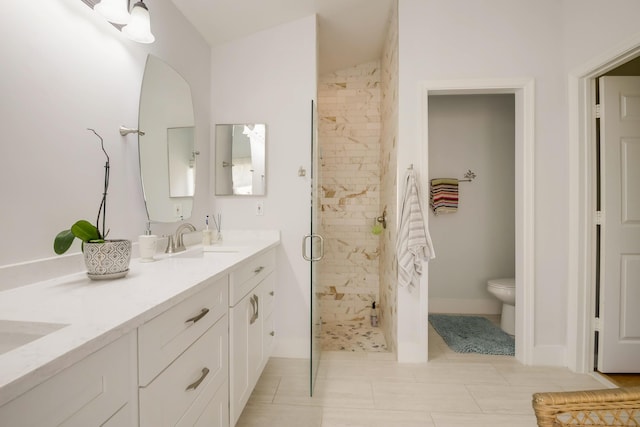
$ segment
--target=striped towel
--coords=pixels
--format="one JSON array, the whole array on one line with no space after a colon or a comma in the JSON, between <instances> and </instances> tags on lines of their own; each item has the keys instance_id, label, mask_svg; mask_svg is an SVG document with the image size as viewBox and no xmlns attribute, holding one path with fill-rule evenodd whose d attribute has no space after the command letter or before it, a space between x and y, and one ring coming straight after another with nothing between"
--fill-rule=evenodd
<instances>
[{"instance_id":1,"label":"striped towel","mask_svg":"<svg viewBox=\"0 0 640 427\"><path fill-rule=\"evenodd\" d=\"M398 283L401 287L408 286L409 292L417 286L422 270L422 261L434 258L435 254L430 236L426 229L421 207L416 179L414 170L410 170L407 176L399 229L396 245L398 264Z\"/></svg>"},{"instance_id":2,"label":"striped towel","mask_svg":"<svg viewBox=\"0 0 640 427\"><path fill-rule=\"evenodd\" d=\"M453 213L457 211L459 198L458 197L458 189L459 183L458 179L452 178L437 178L430 181L431 185L430 192L430 204L433 211L436 215L443 213Z\"/></svg>"}]
</instances>

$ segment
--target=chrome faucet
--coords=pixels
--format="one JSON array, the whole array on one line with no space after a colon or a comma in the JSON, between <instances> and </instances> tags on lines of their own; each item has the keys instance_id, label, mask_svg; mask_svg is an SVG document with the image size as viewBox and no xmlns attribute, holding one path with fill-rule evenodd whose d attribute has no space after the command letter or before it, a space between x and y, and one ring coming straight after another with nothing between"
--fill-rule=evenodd
<instances>
[{"instance_id":1,"label":"chrome faucet","mask_svg":"<svg viewBox=\"0 0 640 427\"><path fill-rule=\"evenodd\" d=\"M183 223L176 229L175 236L173 240L176 246L173 248L173 252L178 252L185 251L186 249L183 242L183 236L186 231L195 232L196 228L192 224L188 223Z\"/></svg>"}]
</instances>

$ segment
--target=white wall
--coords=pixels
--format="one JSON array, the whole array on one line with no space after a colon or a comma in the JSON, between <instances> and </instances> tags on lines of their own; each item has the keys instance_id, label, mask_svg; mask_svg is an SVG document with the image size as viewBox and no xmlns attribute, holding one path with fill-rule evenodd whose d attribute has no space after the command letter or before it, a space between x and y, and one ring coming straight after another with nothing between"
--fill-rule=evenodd
<instances>
[{"instance_id":1,"label":"white wall","mask_svg":"<svg viewBox=\"0 0 640 427\"><path fill-rule=\"evenodd\" d=\"M400 42L399 135L398 169L403 174L408 165L421 156L420 145L421 128L419 82L429 80L519 78L526 77L535 79L536 94L535 167L536 208L535 213L536 246L535 257L535 292L536 322L534 326L535 345L546 346L562 364L566 339L565 313L567 304L568 222L567 207L568 187L559 184L567 181L566 102L565 80L562 74L561 23L562 11L560 3L554 0L532 2L505 0L470 2L463 0L400 0L399 7ZM399 291L399 313L414 313L417 299ZM411 340L410 335L398 341Z\"/></svg>"},{"instance_id":2,"label":"white wall","mask_svg":"<svg viewBox=\"0 0 640 427\"><path fill-rule=\"evenodd\" d=\"M571 168L568 121L569 117L567 77L569 71L598 60L604 52L613 50L638 37L637 17L640 13L640 4L632 0L572 0L531 2L504 0L469 2L462 0L399 0L400 38L400 108L398 170L402 171L419 155L420 127L418 85L421 80L487 79L521 77L534 78L536 91L535 162L535 287L534 363L566 364L567 324L566 314L568 306L577 304L567 299L567 283L575 278L569 277L569 227L576 219L569 216L569 172ZM416 305L410 296L399 294L399 313L412 313Z\"/></svg>"},{"instance_id":3,"label":"white wall","mask_svg":"<svg viewBox=\"0 0 640 427\"><path fill-rule=\"evenodd\" d=\"M169 63L190 83L193 92L196 126L196 147L208 158L210 91L210 49L169 0L155 1L149 5L156 42L151 45L142 45L129 40L79 0L46 2L11 2L4 4L0 22L0 55L2 59L2 72L0 76L0 127L3 131L0 146L0 190L3 208L0 232L5 243L0 246L0 266L54 256L52 245L55 235L80 218L95 219L101 198L105 159L95 136L85 129L91 127L103 136L111 161L111 176L107 210L107 227L111 229L110 237L135 239L142 233L146 216L139 175L137 140L133 135L121 137L118 132L119 126L137 127L139 94L147 54L152 53ZM197 194L194 209L197 218L204 216L208 188L208 166L202 161L197 172ZM154 226L153 231L159 233L174 231L175 225ZM79 252L78 243L71 251ZM79 259L78 271L83 268Z\"/></svg>"},{"instance_id":4,"label":"white wall","mask_svg":"<svg viewBox=\"0 0 640 427\"><path fill-rule=\"evenodd\" d=\"M633 0L564 0L560 3L562 7L563 39L563 61L567 72L589 63L601 57L605 53L627 44L629 40L637 40L640 31L637 18L640 14L640 2Z\"/></svg>"},{"instance_id":5,"label":"white wall","mask_svg":"<svg viewBox=\"0 0 640 427\"><path fill-rule=\"evenodd\" d=\"M278 250L278 268L276 308L276 346L274 356L309 357L310 305L309 266L301 256L302 237L310 231L310 169L311 101L316 98L317 78L316 39L316 17L308 17L212 48L212 102L211 125L218 123L266 123L267 130L266 141L266 197L239 197L223 196L211 197L210 214L222 213L222 233L226 229L277 229L281 231L282 244ZM264 202L264 216L256 216L256 201ZM300 165L307 170L307 176L302 178L297 175Z\"/></svg>"},{"instance_id":6,"label":"white wall","mask_svg":"<svg viewBox=\"0 0 640 427\"><path fill-rule=\"evenodd\" d=\"M571 75L569 80L570 103L567 116L569 124L570 156L571 218L570 274L568 278L570 297L567 309L568 325L567 339L568 343L567 364L570 368L587 372L592 370L593 362L591 320L592 312L593 266L592 255L594 242L591 238L592 204L592 151L584 123L589 123L587 108L580 97L582 82L578 82L578 77L593 73L626 52L636 50L640 45L640 36L636 18L640 13L640 2L624 0L610 2L591 0L582 1L564 0L563 5L563 18L565 33L563 42L566 73Z\"/></svg>"},{"instance_id":7,"label":"white wall","mask_svg":"<svg viewBox=\"0 0 640 427\"><path fill-rule=\"evenodd\" d=\"M455 213L435 215L429 208L429 227L432 240L438 256L429 262L429 311L443 313L476 313L491 314L500 313L501 303L487 291L487 279L515 276L515 110L514 95L455 95L451 96L430 96L428 108L429 126L429 178L463 178L468 169L477 174L473 182L459 182L459 207Z\"/></svg>"}]
</instances>

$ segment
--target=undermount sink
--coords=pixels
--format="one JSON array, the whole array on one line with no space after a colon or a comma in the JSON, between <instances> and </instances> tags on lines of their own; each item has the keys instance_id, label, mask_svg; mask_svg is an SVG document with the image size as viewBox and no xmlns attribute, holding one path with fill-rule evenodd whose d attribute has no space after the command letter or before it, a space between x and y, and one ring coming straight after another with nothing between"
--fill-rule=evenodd
<instances>
[{"instance_id":1,"label":"undermount sink","mask_svg":"<svg viewBox=\"0 0 640 427\"><path fill-rule=\"evenodd\" d=\"M170 255L171 258L203 258L204 253L237 253L245 249L245 247L239 246L212 245L199 247L176 253Z\"/></svg>"},{"instance_id":2,"label":"undermount sink","mask_svg":"<svg viewBox=\"0 0 640 427\"><path fill-rule=\"evenodd\" d=\"M212 245L211 246L207 246L203 247L203 251L206 252L229 253L236 253L241 251L245 248L237 246Z\"/></svg>"},{"instance_id":3,"label":"undermount sink","mask_svg":"<svg viewBox=\"0 0 640 427\"><path fill-rule=\"evenodd\" d=\"M68 325L64 324L33 322L14 321L6 320L0 320L0 355L20 347L54 332Z\"/></svg>"},{"instance_id":4,"label":"undermount sink","mask_svg":"<svg viewBox=\"0 0 640 427\"><path fill-rule=\"evenodd\" d=\"M189 250L188 250L172 254L171 253L171 258L202 258L203 256L203 252L200 248L195 250L191 249Z\"/></svg>"}]
</instances>

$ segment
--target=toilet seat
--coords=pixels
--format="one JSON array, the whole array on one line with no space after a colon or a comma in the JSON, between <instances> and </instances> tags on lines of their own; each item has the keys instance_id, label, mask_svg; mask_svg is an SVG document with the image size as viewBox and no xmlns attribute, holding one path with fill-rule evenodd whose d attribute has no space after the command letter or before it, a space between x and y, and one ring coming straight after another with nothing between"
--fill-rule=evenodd
<instances>
[{"instance_id":1,"label":"toilet seat","mask_svg":"<svg viewBox=\"0 0 640 427\"><path fill-rule=\"evenodd\" d=\"M500 289L515 289L515 278L503 278L499 279L491 279L487 281L488 286L493 288Z\"/></svg>"}]
</instances>

